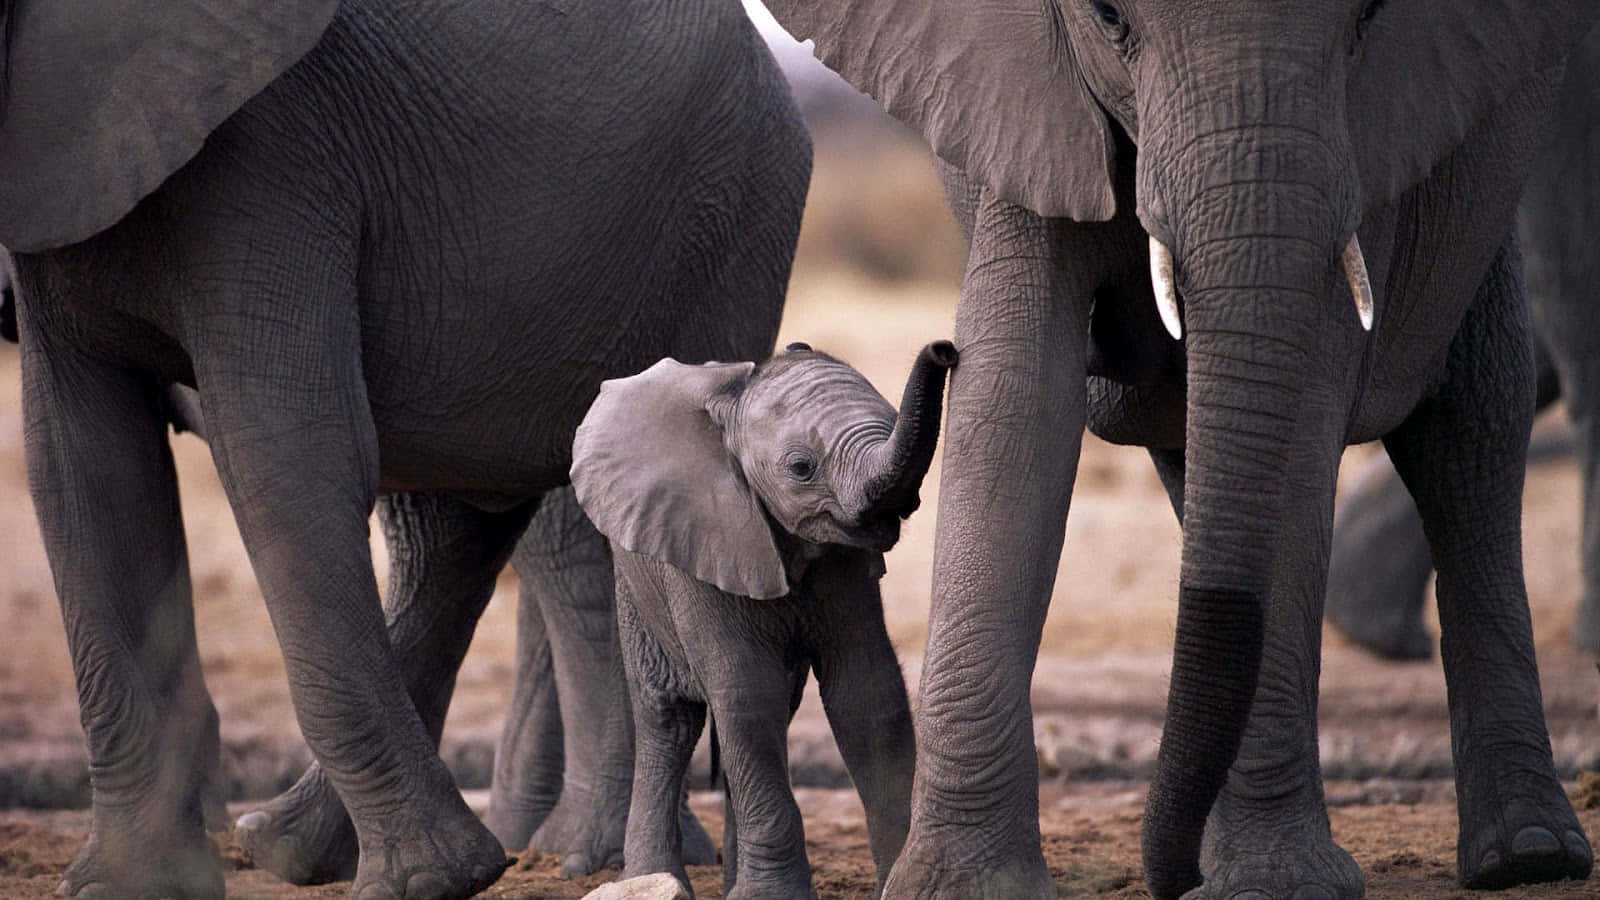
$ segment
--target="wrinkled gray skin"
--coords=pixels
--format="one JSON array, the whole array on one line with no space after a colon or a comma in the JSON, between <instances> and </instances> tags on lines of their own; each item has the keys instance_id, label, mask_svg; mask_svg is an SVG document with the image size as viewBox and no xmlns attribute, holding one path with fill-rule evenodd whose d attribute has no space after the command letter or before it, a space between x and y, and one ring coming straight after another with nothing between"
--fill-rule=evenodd
<instances>
[{"instance_id":1,"label":"wrinkled gray skin","mask_svg":"<svg viewBox=\"0 0 1600 900\"><path fill-rule=\"evenodd\" d=\"M1600 27L1596 27L1571 57L1548 143L1533 168L1518 213L1525 279L1537 330L1553 368L1541 368L1540 400L1554 399L1558 380L1573 429L1582 486L1582 592L1570 639L1583 651L1600 655L1600 253L1595 252L1592 236L1600 232ZM1425 588L1432 566L1420 519L1388 462L1376 458L1336 514L1326 613L1328 620L1355 642L1387 658L1422 659L1431 656L1434 643L1421 621Z\"/></svg>"},{"instance_id":2,"label":"wrinkled gray skin","mask_svg":"<svg viewBox=\"0 0 1600 900\"><path fill-rule=\"evenodd\" d=\"M573 431L602 379L634 371L665 353L688 359L759 357L773 341L809 169L809 144L780 76L737 2L704 0L662 8L623 3L374 4L343 3L313 48L212 129L203 147L132 210L85 239L57 247L39 235L0 233L15 254L29 476L74 658L94 791L92 836L63 878L68 895L220 897L224 881L203 834L205 813L218 811L217 718L199 668L163 387L171 382L197 387L210 445L275 625L301 730L353 824L359 855L354 896L463 897L492 883L506 863L501 843L468 811L434 748L453 672L481 603L541 496L566 482ZM14 5L8 113L0 127L0 179L50 166L7 129L57 107L28 95L37 59L122 64L24 44L52 6ZM458 621L386 635L367 547L367 520L379 493L405 494L383 517L415 592L397 594L396 620L448 610ZM182 60L184 42L139 44L161 67L118 95L124 106L213 65L237 66L239 50ZM311 826L278 818L269 837L294 861L318 858L328 804L315 796L283 808L310 812ZM104 3L93 11L129 28L172 21L247 24L258 13L209 3L201 14L168 2L158 17ZM67 207L3 210L7 222L60 222ZM59 163L118 165L139 154L128 151ZM59 196L25 191L39 205ZM176 116L193 106L172 96Z\"/></svg>"},{"instance_id":3,"label":"wrinkled gray skin","mask_svg":"<svg viewBox=\"0 0 1600 900\"><path fill-rule=\"evenodd\" d=\"M631 716L594 716L593 710L617 710L627 697L616 627L610 547L579 508L568 486L546 493L510 559L519 580L515 681L496 756L486 823L504 847L562 856L564 873L577 876L620 864L632 773ZM388 635L413 686L413 699L432 730L441 728L456 674L498 574L492 560L474 560L474 533L453 528L448 501L428 494L380 494L377 507L392 562L384 610ZM314 762L295 787L237 821L234 838L259 866L296 885L354 878L359 855L353 825L320 766ZM207 435L198 396L192 389L174 385L166 392L168 418L175 430ZM715 865L718 852L684 800L678 808L688 864ZM9 278L9 258L0 250L0 338L15 309ZM220 828L223 810L208 811L208 824Z\"/></svg>"},{"instance_id":4,"label":"wrinkled gray skin","mask_svg":"<svg viewBox=\"0 0 1600 900\"><path fill-rule=\"evenodd\" d=\"M903 680L884 625L878 587L885 552L898 539L900 519L916 507L917 490L934 452L945 369L956 363L953 347L943 341L924 350L908 382L900 415L853 369L800 344L756 369L723 365L715 383L681 405L654 382L629 397L629 408L677 406L683 411L671 420L641 422L627 412L608 412L606 393L579 430L573 475L579 498L599 528L613 538L620 628L636 723L637 746L623 878L668 871L689 888L676 819L687 763L709 713L726 775L725 889L729 898L814 898L801 821L787 778L786 731L810 669L816 672L823 704L847 767L865 805L871 846L881 883L906 838L915 744ZM717 529L728 517L701 515L696 506L722 494L723 484L700 484L682 506L672 496L684 454L705 455L711 479L758 498L770 525L760 536L783 562L782 596L754 597L723 573L721 587L696 574L719 547L736 548L747 534L712 533L692 551L650 532L661 525ZM677 514L642 527L636 518L663 502ZM707 373L678 367L671 376L697 379ZM634 506L629 493L650 495L651 506ZM685 434L710 434L704 442Z\"/></svg>"},{"instance_id":5,"label":"wrinkled gray skin","mask_svg":"<svg viewBox=\"0 0 1600 900\"><path fill-rule=\"evenodd\" d=\"M1358 897L1362 873L1330 833L1318 766L1316 716L1319 645L1337 469L1346 443L1383 438L1424 515L1438 576L1460 813L1458 876L1468 886L1492 886L1588 875L1593 855L1555 775L1540 700L1520 557L1520 497L1534 386L1531 340L1512 216L1567 54L1600 10L1594 0L1541 4L1538 15L1505 0L1330 0L1296 4L1185 0L862 0L776 0L768 5L797 38L815 38L820 57L929 137L972 246L955 329L963 363L951 380L929 634L918 704L918 762L911 831L885 890L892 897L1049 897L1055 894L1041 854L1029 687L1086 424L1107 440L1148 446L1183 522L1184 547L1168 715L1144 827L1145 875L1155 897ZM1179 344L1162 327L1151 292L1150 236L1170 248L1184 334ZM1339 259L1357 233L1376 298L1376 327L1363 331Z\"/></svg>"}]
</instances>

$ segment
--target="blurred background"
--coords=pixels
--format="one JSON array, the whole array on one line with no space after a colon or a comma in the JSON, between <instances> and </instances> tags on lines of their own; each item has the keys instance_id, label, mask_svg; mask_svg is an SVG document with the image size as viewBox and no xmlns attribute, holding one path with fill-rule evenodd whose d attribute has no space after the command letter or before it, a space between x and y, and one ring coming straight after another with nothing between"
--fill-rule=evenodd
<instances>
[{"instance_id":1,"label":"blurred background","mask_svg":"<svg viewBox=\"0 0 1600 900\"><path fill-rule=\"evenodd\" d=\"M918 347L951 336L965 253L923 142L825 69L752 3L753 12L787 73L815 138L815 169L780 343L803 339L856 365L894 399ZM1035 691L1042 772L1082 779L1138 778L1149 772L1164 707L1178 572L1180 531L1144 451L1107 445L1086 437L1055 594L1045 631ZM0 343L0 807L84 805L89 795L71 670L49 573L26 488L15 346ZM265 609L204 444L186 435L175 437L203 662L219 711L233 799L265 796L291 784L306 759L290 709L284 672ZM1330 775L1354 778L1444 776L1450 771L1443 684L1437 662L1403 665L1374 663L1329 632L1323 681L1323 762ZM1600 757L1594 662L1568 648L1565 639L1579 592L1576 473L1564 461L1533 471L1527 494L1526 533L1530 588L1557 761L1567 778ZM509 570L502 579L461 673L443 750L465 788L487 785L493 744L512 680L516 583ZM925 634L939 473L935 462L919 512L889 557L884 592L889 629L905 661L912 691ZM800 783L838 784L842 772L815 711L800 716L793 760ZM373 550L381 581L387 577L384 551L375 528ZM1560 414L1545 417L1540 427L1560 427ZM1349 463L1375 450L1353 448Z\"/></svg>"}]
</instances>

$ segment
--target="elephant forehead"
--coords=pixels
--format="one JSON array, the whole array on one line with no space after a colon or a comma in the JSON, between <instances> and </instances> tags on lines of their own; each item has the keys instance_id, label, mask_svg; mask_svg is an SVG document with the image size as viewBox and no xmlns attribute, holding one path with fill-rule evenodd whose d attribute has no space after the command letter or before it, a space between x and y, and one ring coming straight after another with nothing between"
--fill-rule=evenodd
<instances>
[{"instance_id":1,"label":"elephant forehead","mask_svg":"<svg viewBox=\"0 0 1600 900\"><path fill-rule=\"evenodd\" d=\"M760 420L772 417L783 419L793 416L817 426L827 421L851 421L862 418L893 418L894 410L861 374L847 365L829 360L818 360L773 373L760 373L752 380L745 399L750 420Z\"/></svg>"}]
</instances>

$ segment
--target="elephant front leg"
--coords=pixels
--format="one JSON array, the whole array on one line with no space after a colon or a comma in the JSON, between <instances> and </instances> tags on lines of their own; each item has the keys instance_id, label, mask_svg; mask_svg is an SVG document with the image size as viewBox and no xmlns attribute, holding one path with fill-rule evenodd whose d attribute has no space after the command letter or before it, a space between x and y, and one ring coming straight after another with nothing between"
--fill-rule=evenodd
<instances>
[{"instance_id":1,"label":"elephant front leg","mask_svg":"<svg viewBox=\"0 0 1600 900\"><path fill-rule=\"evenodd\" d=\"M528 604L537 603L549 634L556 688L562 712L561 751L564 763L559 799L527 844L536 851L561 856L564 876L579 876L621 864L633 771L634 736L623 664L618 642L611 555L607 541L588 520L568 486L549 494L513 559ZM694 865L715 861L715 852L703 829L689 816L684 824Z\"/></svg>"},{"instance_id":2,"label":"elephant front leg","mask_svg":"<svg viewBox=\"0 0 1600 900\"><path fill-rule=\"evenodd\" d=\"M531 503L502 513L487 512L443 494L386 494L377 505L391 559L390 585L385 610L388 637L410 698L436 746L440 737L459 666L465 656L477 622L531 512ZM358 865L358 845L355 830L321 765L315 761L292 788L238 819L234 838L257 864L293 884L314 884L354 877Z\"/></svg>"},{"instance_id":3,"label":"elephant front leg","mask_svg":"<svg viewBox=\"0 0 1600 900\"><path fill-rule=\"evenodd\" d=\"M929 635L920 689L910 834L885 887L891 897L1054 897L1054 890L1041 851L1038 821L1037 774L1029 691L1040 636L1058 564L1084 424L1087 303L1096 283L1074 260L1117 257L1099 227L1045 220L986 195L978 206L968 270L957 314L956 339L962 363L951 373Z\"/></svg>"},{"instance_id":4,"label":"elephant front leg","mask_svg":"<svg viewBox=\"0 0 1600 900\"><path fill-rule=\"evenodd\" d=\"M64 873L60 892L70 896L222 897L224 876L204 831L223 824L217 716L203 680L195 638L190 581L174 470L156 386L35 332L23 321L24 413L29 482L55 580L73 663L90 764L93 819L89 841Z\"/></svg>"},{"instance_id":5,"label":"elephant front leg","mask_svg":"<svg viewBox=\"0 0 1600 900\"><path fill-rule=\"evenodd\" d=\"M417 712L389 641L370 557L367 522L376 500L378 445L366 391L353 298L315 282L322 265L283 259L265 276L239 279L241 284L294 288L301 278L313 278L288 296L223 295L208 298L208 315L195 324L195 370L214 460L230 501L283 651L294 709L302 734L353 821L360 856L352 895L361 898L462 897L493 884L508 863L501 846L466 805Z\"/></svg>"},{"instance_id":6,"label":"elephant front leg","mask_svg":"<svg viewBox=\"0 0 1600 900\"><path fill-rule=\"evenodd\" d=\"M884 622L877 580L882 564L879 554L852 551L815 574L815 589L819 601L813 617L816 674L823 705L840 752L865 809L879 892L904 844L909 826L911 785L915 768L915 737L903 677Z\"/></svg>"},{"instance_id":7,"label":"elephant front leg","mask_svg":"<svg viewBox=\"0 0 1600 900\"><path fill-rule=\"evenodd\" d=\"M1495 888L1590 875L1594 853L1557 778L1544 716L1521 558L1521 522L1524 461L1533 403L1533 377L1525 307L1517 290L1514 247L1506 249L1491 267L1450 351L1446 384L1386 440L1390 453L1417 502L1438 569L1437 591L1459 810L1458 877L1467 888Z\"/></svg>"},{"instance_id":8,"label":"elephant front leg","mask_svg":"<svg viewBox=\"0 0 1600 900\"><path fill-rule=\"evenodd\" d=\"M646 630L630 602L618 597L617 614L636 736L630 807L626 821L624 880L659 872L671 874L693 893L685 867L683 834L678 809L684 795L684 778L707 716L705 704L685 698L671 676L672 665Z\"/></svg>"}]
</instances>

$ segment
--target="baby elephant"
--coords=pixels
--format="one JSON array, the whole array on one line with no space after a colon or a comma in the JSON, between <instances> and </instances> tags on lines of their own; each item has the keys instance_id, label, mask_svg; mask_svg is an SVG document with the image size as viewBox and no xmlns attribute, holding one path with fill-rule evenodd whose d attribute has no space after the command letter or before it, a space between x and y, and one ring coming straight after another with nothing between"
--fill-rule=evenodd
<instances>
[{"instance_id":1,"label":"baby elephant","mask_svg":"<svg viewBox=\"0 0 1600 900\"><path fill-rule=\"evenodd\" d=\"M624 848L625 878L666 871L689 885L681 859L677 805L689 760L709 709L728 787L723 876L728 897L813 897L801 821L788 781L786 732L810 668L815 670L829 723L865 807L880 888L906 837L915 750L904 683L884 625L878 583L903 519L913 511L937 441L944 374L958 360L954 346L941 340L924 348L907 383L899 415L856 370L801 343L764 363L684 365L667 358L632 378L607 381L576 435L572 479L579 502L613 545L619 625L636 726L635 777Z\"/></svg>"}]
</instances>

